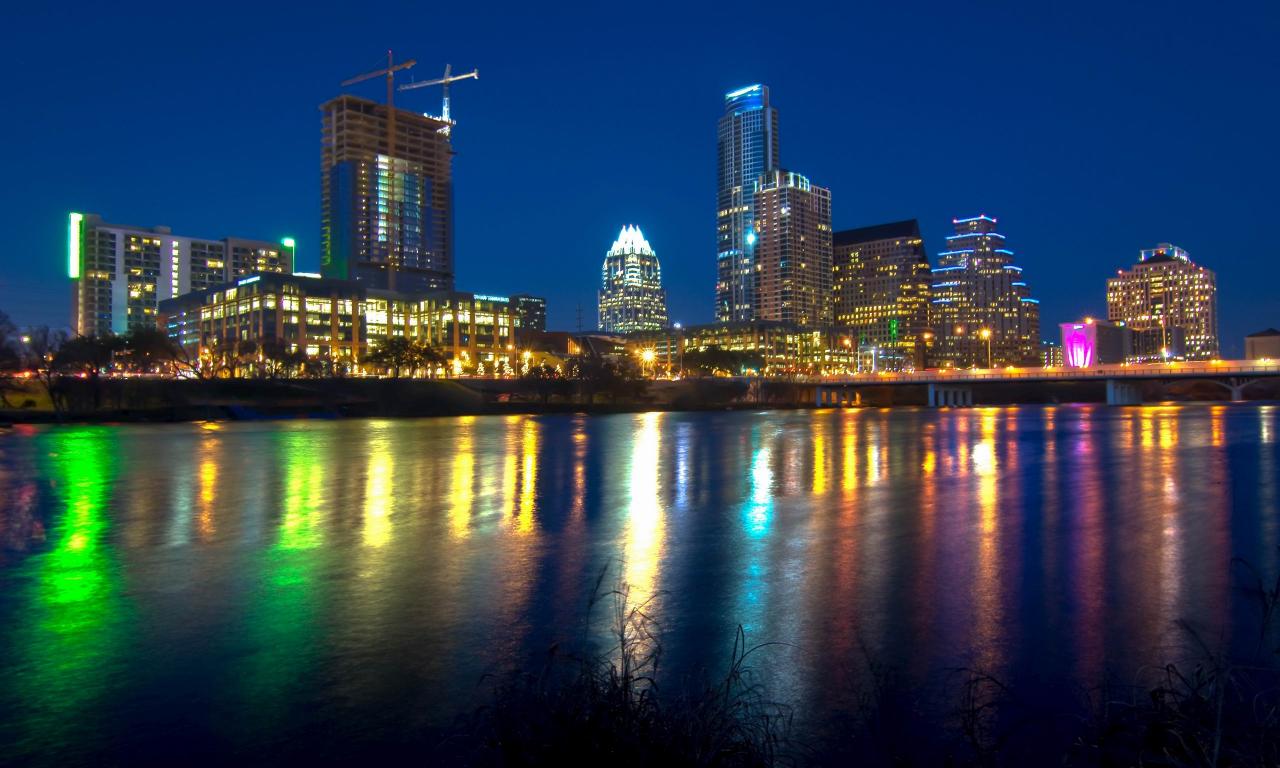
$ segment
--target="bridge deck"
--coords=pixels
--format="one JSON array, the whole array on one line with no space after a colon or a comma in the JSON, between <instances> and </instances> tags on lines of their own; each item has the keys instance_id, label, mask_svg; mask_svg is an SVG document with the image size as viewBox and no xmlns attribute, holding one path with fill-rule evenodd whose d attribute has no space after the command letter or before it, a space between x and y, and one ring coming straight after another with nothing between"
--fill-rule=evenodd
<instances>
[{"instance_id":1,"label":"bridge deck","mask_svg":"<svg viewBox=\"0 0 1280 768\"><path fill-rule=\"evenodd\" d=\"M816 385L885 385L941 383L952 384L990 382L1053 381L1100 381L1110 379L1153 380L1280 376L1280 361L1224 361L1180 362L1134 365L1101 365L1088 368L1055 368L1014 367L999 369L942 369L901 373L885 372L824 377L802 377L799 381Z\"/></svg>"}]
</instances>

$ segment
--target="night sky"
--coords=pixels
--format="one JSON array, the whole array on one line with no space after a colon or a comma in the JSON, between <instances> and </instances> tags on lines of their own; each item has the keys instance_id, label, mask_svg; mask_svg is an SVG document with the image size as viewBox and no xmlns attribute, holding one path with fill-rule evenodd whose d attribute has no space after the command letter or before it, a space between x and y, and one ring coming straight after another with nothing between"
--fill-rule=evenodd
<instances>
[{"instance_id":1,"label":"night sky","mask_svg":"<svg viewBox=\"0 0 1280 768\"><path fill-rule=\"evenodd\" d=\"M552 3L309 3L287 11L269 3L25 3L7 10L0 37L5 76L0 221L7 238L0 254L0 308L20 324L68 324L70 289L65 274L66 212L97 212L113 223L170 226L177 235L298 238L300 269L318 268L320 103L340 92L340 80L379 67L387 48L418 60L417 79L438 77L446 62L482 76L454 87L457 287L491 294L524 291L547 296L551 327L572 330L580 303L585 326L593 325L602 256L625 223L639 224L661 259L673 320L696 324L712 318L715 263L715 129L725 91L757 81L769 85L780 115L781 163L832 189L836 229L917 217L932 258L955 215L995 215L1042 307L1043 336L1055 338L1057 322L1105 312L1105 279L1158 241L1176 243L1217 273L1224 354L1240 356L1245 333L1280 324L1277 213L1280 208L1280 3L887 3L826 10L817 4L604 3L558 8ZM422 89L398 97L401 107L438 112L439 89ZM350 92L382 99L380 80Z\"/></svg>"}]
</instances>

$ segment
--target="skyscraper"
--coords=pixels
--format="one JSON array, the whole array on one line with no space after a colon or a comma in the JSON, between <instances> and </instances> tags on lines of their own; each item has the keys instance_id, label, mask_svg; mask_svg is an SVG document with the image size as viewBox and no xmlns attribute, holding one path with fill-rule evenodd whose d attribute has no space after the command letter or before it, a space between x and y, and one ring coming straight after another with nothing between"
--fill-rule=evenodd
<instances>
[{"instance_id":1,"label":"skyscraper","mask_svg":"<svg viewBox=\"0 0 1280 768\"><path fill-rule=\"evenodd\" d=\"M1216 278L1214 272L1192 262L1184 249L1164 242L1155 248L1142 250L1139 262L1128 270L1117 270L1117 276L1107 280L1108 320L1128 325L1138 339L1161 337L1158 352L1155 343L1136 342L1139 351L1148 350L1157 354L1138 354L1142 359L1172 356L1175 345L1169 342L1174 329L1181 329L1186 357L1191 360L1216 358L1219 353L1216 294Z\"/></svg>"},{"instance_id":2,"label":"skyscraper","mask_svg":"<svg viewBox=\"0 0 1280 768\"><path fill-rule=\"evenodd\" d=\"M1006 247L1004 235L995 231L997 219L981 215L952 220L956 233L947 237L947 249L938 254L937 266L932 269L931 305L937 340L932 355L939 362L959 367L981 367L1034 363L1039 359L1040 337L1038 300L1032 298L1021 267L1012 263L1014 253Z\"/></svg>"},{"instance_id":3,"label":"skyscraper","mask_svg":"<svg viewBox=\"0 0 1280 768\"><path fill-rule=\"evenodd\" d=\"M929 309L931 272L917 220L903 221L836 232L833 237L833 294L835 323L849 329L859 350L871 350L877 367L895 370L911 368L925 361L917 352L925 341L924 334L931 332Z\"/></svg>"},{"instance_id":4,"label":"skyscraper","mask_svg":"<svg viewBox=\"0 0 1280 768\"><path fill-rule=\"evenodd\" d=\"M718 123L718 170L716 319L721 322L754 320L754 253L757 236L754 230L754 200L755 184L763 174L779 166L778 118L776 110L770 106L768 87L756 84L727 93L724 98L724 113Z\"/></svg>"},{"instance_id":5,"label":"skyscraper","mask_svg":"<svg viewBox=\"0 0 1280 768\"><path fill-rule=\"evenodd\" d=\"M830 190L810 184L809 178L784 170L772 170L762 175L756 183L754 195L755 267L755 319L786 322L802 326L823 326L831 323L832 239Z\"/></svg>"},{"instance_id":6,"label":"skyscraper","mask_svg":"<svg viewBox=\"0 0 1280 768\"><path fill-rule=\"evenodd\" d=\"M70 213L68 236L68 273L74 284L72 329L79 335L123 334L135 328L155 327L159 301L207 288L253 273L293 271L295 240L287 237L277 243L237 238L215 240L173 235L168 227L158 226L149 228L109 224L96 214Z\"/></svg>"},{"instance_id":7,"label":"skyscraper","mask_svg":"<svg viewBox=\"0 0 1280 768\"><path fill-rule=\"evenodd\" d=\"M602 268L602 287L599 293L599 329L611 333L628 333L641 330L659 330L667 326L667 311L658 258L638 227L628 226L622 229L618 238L607 253Z\"/></svg>"},{"instance_id":8,"label":"skyscraper","mask_svg":"<svg viewBox=\"0 0 1280 768\"><path fill-rule=\"evenodd\" d=\"M357 280L376 288L403 290L453 289L454 281L451 163L453 155L446 122L414 112L395 110L394 158L388 154L388 106L345 94L322 105L321 270L326 277Z\"/></svg>"}]
</instances>

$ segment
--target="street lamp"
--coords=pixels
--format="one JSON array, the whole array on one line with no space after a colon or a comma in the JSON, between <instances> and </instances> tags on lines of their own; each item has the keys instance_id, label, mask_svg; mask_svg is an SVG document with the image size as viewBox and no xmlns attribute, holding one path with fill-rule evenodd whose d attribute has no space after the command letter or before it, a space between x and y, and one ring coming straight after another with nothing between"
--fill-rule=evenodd
<instances>
[{"instance_id":1,"label":"street lamp","mask_svg":"<svg viewBox=\"0 0 1280 768\"><path fill-rule=\"evenodd\" d=\"M992 366L992 348L991 339L992 333L989 328L982 328L979 333L980 337L986 341L988 356L988 363L987 367L989 370Z\"/></svg>"},{"instance_id":2,"label":"street lamp","mask_svg":"<svg viewBox=\"0 0 1280 768\"><path fill-rule=\"evenodd\" d=\"M656 358L656 352L651 348L645 348L640 355L642 362L649 367L652 372L652 365Z\"/></svg>"}]
</instances>

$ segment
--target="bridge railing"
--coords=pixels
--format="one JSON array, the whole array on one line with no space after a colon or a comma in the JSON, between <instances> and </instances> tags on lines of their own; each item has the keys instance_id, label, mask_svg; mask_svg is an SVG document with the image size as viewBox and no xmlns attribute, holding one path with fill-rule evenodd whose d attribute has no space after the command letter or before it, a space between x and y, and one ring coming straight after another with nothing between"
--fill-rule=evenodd
<instances>
[{"instance_id":1,"label":"bridge railing","mask_svg":"<svg viewBox=\"0 0 1280 768\"><path fill-rule=\"evenodd\" d=\"M1118 378L1139 379L1194 378L1236 376L1280 376L1280 361L1222 361L1180 362L1125 365L1102 365L1085 368L1045 367L1012 367L997 369L943 369L908 372L885 372L814 377L801 377L802 382L815 384L835 384L970 383L989 381L1035 381L1058 380L1070 381L1114 379Z\"/></svg>"}]
</instances>

